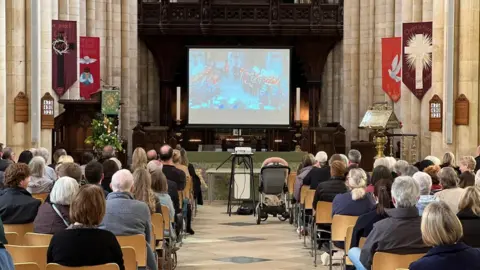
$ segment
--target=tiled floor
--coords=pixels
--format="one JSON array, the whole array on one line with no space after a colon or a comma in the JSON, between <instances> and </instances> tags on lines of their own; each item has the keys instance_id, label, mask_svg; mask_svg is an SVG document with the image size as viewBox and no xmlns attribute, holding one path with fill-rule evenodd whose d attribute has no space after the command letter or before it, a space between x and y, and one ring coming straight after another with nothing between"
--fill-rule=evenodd
<instances>
[{"instance_id":1,"label":"tiled floor","mask_svg":"<svg viewBox=\"0 0 480 270\"><path fill-rule=\"evenodd\" d=\"M193 225L196 234L184 240L184 244L178 253L178 264L177 269L184 270L197 269L201 270L205 269L226 270L246 269L250 270L257 269L314 269L323 270L329 268L319 265L316 269L313 265L313 259L309 253L309 249L304 248L303 241L299 239L293 226L287 222L282 222L270 216L267 221L257 226L253 216L243 216L233 215L229 217L225 212L226 206L211 206L207 205L201 207Z\"/></svg>"}]
</instances>

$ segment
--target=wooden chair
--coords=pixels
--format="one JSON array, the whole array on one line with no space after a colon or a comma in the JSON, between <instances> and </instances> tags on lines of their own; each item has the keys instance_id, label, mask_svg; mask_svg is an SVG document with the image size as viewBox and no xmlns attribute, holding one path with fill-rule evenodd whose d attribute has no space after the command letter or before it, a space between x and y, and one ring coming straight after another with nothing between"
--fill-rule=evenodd
<instances>
[{"instance_id":1,"label":"wooden chair","mask_svg":"<svg viewBox=\"0 0 480 270\"><path fill-rule=\"evenodd\" d=\"M350 249L352 237L353 231L354 226L349 226L347 229L346 233L345 244L345 248L346 254L349 249ZM346 255L345 258L345 264L348 265L353 265L353 264L349 258L348 259L348 255Z\"/></svg>"},{"instance_id":2,"label":"wooden chair","mask_svg":"<svg viewBox=\"0 0 480 270\"><path fill-rule=\"evenodd\" d=\"M296 212L297 213L296 209L298 209L298 202L297 205L292 205L290 202L293 197L294 191L294 186L296 178L296 172L291 172L288 177L287 180L288 196L288 200L289 200L288 204L290 207L291 222L289 223L294 224L295 227L298 223L297 218Z\"/></svg>"},{"instance_id":3,"label":"wooden chair","mask_svg":"<svg viewBox=\"0 0 480 270\"><path fill-rule=\"evenodd\" d=\"M305 217L304 213L305 199L306 199L309 188L308 186L303 186L301 187L300 196L300 200L301 201L297 202L298 207L297 208L298 211L296 212L298 213L297 220L298 222L297 227L300 227L302 220L304 224L305 222L304 217ZM301 239L301 233L299 236L299 239ZM305 224L302 225L305 226ZM302 216L303 213L303 218Z\"/></svg>"},{"instance_id":4,"label":"wooden chair","mask_svg":"<svg viewBox=\"0 0 480 270\"><path fill-rule=\"evenodd\" d=\"M16 232L18 235L16 243L20 245L23 244L23 240L24 236L27 232L33 232L34 225L32 224L34 223L29 223L27 224L4 224L4 231L7 232Z\"/></svg>"},{"instance_id":5,"label":"wooden chair","mask_svg":"<svg viewBox=\"0 0 480 270\"><path fill-rule=\"evenodd\" d=\"M155 240L159 241L163 241L164 237L164 229L165 227L163 215L159 213L153 213L151 219L152 225L155 226ZM151 247L153 248L151 249L155 248L156 245L155 245Z\"/></svg>"},{"instance_id":6,"label":"wooden chair","mask_svg":"<svg viewBox=\"0 0 480 270\"><path fill-rule=\"evenodd\" d=\"M32 194L32 197L39 200L43 203L44 203L49 194L50 193L40 193L36 194Z\"/></svg>"},{"instance_id":7,"label":"wooden chair","mask_svg":"<svg viewBox=\"0 0 480 270\"><path fill-rule=\"evenodd\" d=\"M72 267L63 266L58 264L53 263L49 263L46 267L46 270L119 270L119 266L115 263L111 263L100 265L92 266Z\"/></svg>"},{"instance_id":8,"label":"wooden chair","mask_svg":"<svg viewBox=\"0 0 480 270\"><path fill-rule=\"evenodd\" d=\"M14 263L36 263L41 269L45 269L47 262L47 252L48 246L37 246L33 247L25 246L9 245L5 245L6 249L10 254Z\"/></svg>"},{"instance_id":9,"label":"wooden chair","mask_svg":"<svg viewBox=\"0 0 480 270\"><path fill-rule=\"evenodd\" d=\"M297 174L296 172L291 172L288 177L287 182L288 191L290 195L293 195L294 191L294 186Z\"/></svg>"},{"instance_id":10,"label":"wooden chair","mask_svg":"<svg viewBox=\"0 0 480 270\"><path fill-rule=\"evenodd\" d=\"M367 239L366 237L361 237L359 241L359 248L362 248L364 245Z\"/></svg>"},{"instance_id":11,"label":"wooden chair","mask_svg":"<svg viewBox=\"0 0 480 270\"><path fill-rule=\"evenodd\" d=\"M136 255L136 259L138 267L146 267L146 259L147 255L146 250L146 243L145 236L141 234L137 234L139 235L123 236L116 236L117 240L119 243L121 247L133 247L135 250Z\"/></svg>"},{"instance_id":12,"label":"wooden chair","mask_svg":"<svg viewBox=\"0 0 480 270\"><path fill-rule=\"evenodd\" d=\"M358 218L358 216L335 215L334 215L332 219L331 233L330 248L330 269L332 269L333 254L333 250L342 250L334 246L333 243L335 241L341 241L341 242L345 241L346 236L347 234L347 230L349 226L353 226L355 225ZM345 263L345 257L344 259L343 264Z\"/></svg>"},{"instance_id":13,"label":"wooden chair","mask_svg":"<svg viewBox=\"0 0 480 270\"><path fill-rule=\"evenodd\" d=\"M319 239L317 234L323 232L330 233L330 231L319 229L319 225L331 224L332 222L332 204L331 202L319 201L316 206L315 217L315 222L314 229L312 229L313 235L314 236L310 238L313 239L311 244L314 255L314 264L316 267L317 263L317 248L316 246L317 240L329 240L329 238L324 238L326 239L321 238Z\"/></svg>"},{"instance_id":14,"label":"wooden chair","mask_svg":"<svg viewBox=\"0 0 480 270\"><path fill-rule=\"evenodd\" d=\"M12 245L16 245L20 244L18 242L18 233L14 232L6 232L5 235L6 241L7 239L8 244Z\"/></svg>"},{"instance_id":15,"label":"wooden chair","mask_svg":"<svg viewBox=\"0 0 480 270\"><path fill-rule=\"evenodd\" d=\"M53 236L54 235L46 234L42 234L34 233L28 232L30 233L26 233L23 240L23 245L26 246L48 246L50 243L51 239Z\"/></svg>"},{"instance_id":16,"label":"wooden chair","mask_svg":"<svg viewBox=\"0 0 480 270\"><path fill-rule=\"evenodd\" d=\"M163 205L161 207L163 220L164 222L164 230L167 229L170 231L172 230L171 225L172 223L170 219L170 211L168 207Z\"/></svg>"},{"instance_id":17,"label":"wooden chair","mask_svg":"<svg viewBox=\"0 0 480 270\"><path fill-rule=\"evenodd\" d=\"M314 190L309 189L309 188L307 185L308 188L304 203L303 211L304 221L304 228L308 228L312 227L309 225L313 224L313 220L311 218L310 223L311 224L305 224L306 222L306 213L305 215L306 210L312 210L312 208L314 197L316 191ZM306 248L306 234L304 234L304 245ZM314 231L310 230L310 237L313 232ZM311 254L312 256L314 255L312 254Z\"/></svg>"},{"instance_id":18,"label":"wooden chair","mask_svg":"<svg viewBox=\"0 0 480 270\"><path fill-rule=\"evenodd\" d=\"M15 263L14 266L15 270L40 270L40 268L37 263Z\"/></svg>"},{"instance_id":19,"label":"wooden chair","mask_svg":"<svg viewBox=\"0 0 480 270\"><path fill-rule=\"evenodd\" d=\"M132 247L122 247L123 258L125 270L137 270L137 265L135 249Z\"/></svg>"},{"instance_id":20,"label":"wooden chair","mask_svg":"<svg viewBox=\"0 0 480 270\"><path fill-rule=\"evenodd\" d=\"M395 270L399 268L408 268L411 263L423 257L426 254L408 254L404 255L396 254L381 252L375 252L373 259L372 270Z\"/></svg>"}]
</instances>

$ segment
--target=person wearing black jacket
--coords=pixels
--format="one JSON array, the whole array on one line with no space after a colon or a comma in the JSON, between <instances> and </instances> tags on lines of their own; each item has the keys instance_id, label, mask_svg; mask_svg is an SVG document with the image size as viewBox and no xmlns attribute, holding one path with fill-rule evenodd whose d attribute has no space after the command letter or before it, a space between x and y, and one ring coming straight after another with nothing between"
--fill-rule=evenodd
<instances>
[{"instance_id":1,"label":"person wearing black jacket","mask_svg":"<svg viewBox=\"0 0 480 270\"><path fill-rule=\"evenodd\" d=\"M459 206L459 211L456 216L459 218L462 224L463 230L463 242L472 247L480 248L480 232L478 229L480 226L480 186L471 186L466 188L464 193L460 201Z\"/></svg>"},{"instance_id":2,"label":"person wearing black jacket","mask_svg":"<svg viewBox=\"0 0 480 270\"><path fill-rule=\"evenodd\" d=\"M320 168L314 167L312 169L306 176L303 180L303 185L309 185L311 189L316 190L319 183L321 183L327 181L331 178L330 171L330 166L332 162L337 161L343 161L342 157L338 154L333 154L327 164L327 162L321 162L319 161L321 167ZM317 162L318 160L316 156Z\"/></svg>"},{"instance_id":3,"label":"person wearing black jacket","mask_svg":"<svg viewBox=\"0 0 480 270\"><path fill-rule=\"evenodd\" d=\"M183 191L185 187L186 183L186 177L185 173L181 170L177 169L174 165L172 158L173 158L173 149L169 145L165 145L160 148L160 159L163 165L162 170L168 180L174 181L176 183L178 191Z\"/></svg>"},{"instance_id":4,"label":"person wearing black jacket","mask_svg":"<svg viewBox=\"0 0 480 270\"><path fill-rule=\"evenodd\" d=\"M330 168L331 178L327 181L318 184L314 197L313 203L312 205L313 209L316 209L316 206L319 201L333 202L333 200L337 194L339 194L347 192L347 188L345 182L345 178L346 164L342 161L333 161Z\"/></svg>"}]
</instances>

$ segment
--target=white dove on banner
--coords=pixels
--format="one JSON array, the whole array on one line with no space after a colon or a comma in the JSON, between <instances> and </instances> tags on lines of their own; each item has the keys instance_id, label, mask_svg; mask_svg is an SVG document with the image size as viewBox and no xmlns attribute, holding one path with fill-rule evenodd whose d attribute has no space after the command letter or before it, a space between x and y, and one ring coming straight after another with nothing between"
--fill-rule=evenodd
<instances>
[{"instance_id":1,"label":"white dove on banner","mask_svg":"<svg viewBox=\"0 0 480 270\"><path fill-rule=\"evenodd\" d=\"M97 59L90 58L89 56L84 56L84 57L79 59L80 64L91 64L97 61Z\"/></svg>"},{"instance_id":2,"label":"white dove on banner","mask_svg":"<svg viewBox=\"0 0 480 270\"><path fill-rule=\"evenodd\" d=\"M396 82L400 82L401 80L402 79L398 76L401 68L401 63L399 60L398 53L393 60L391 65L391 69L388 70L389 75L391 79L395 80Z\"/></svg>"}]
</instances>

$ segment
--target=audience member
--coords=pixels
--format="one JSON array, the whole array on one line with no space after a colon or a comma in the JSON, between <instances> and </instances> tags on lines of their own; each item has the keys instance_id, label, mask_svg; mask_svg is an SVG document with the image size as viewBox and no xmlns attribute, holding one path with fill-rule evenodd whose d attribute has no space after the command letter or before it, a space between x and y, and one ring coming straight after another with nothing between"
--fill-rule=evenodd
<instances>
[{"instance_id":1,"label":"audience member","mask_svg":"<svg viewBox=\"0 0 480 270\"><path fill-rule=\"evenodd\" d=\"M440 159L435 156L428 155L430 156L425 157L425 160L428 160L432 162L434 166L435 165L440 166L442 162L441 163Z\"/></svg>"},{"instance_id":2,"label":"audience member","mask_svg":"<svg viewBox=\"0 0 480 270\"><path fill-rule=\"evenodd\" d=\"M374 169L379 166L383 166L387 168L390 172L390 174L393 170L393 168L390 168L390 162L385 158L387 157L383 157L375 159L373 167Z\"/></svg>"},{"instance_id":3,"label":"audience member","mask_svg":"<svg viewBox=\"0 0 480 270\"><path fill-rule=\"evenodd\" d=\"M175 167L172 158L173 160L173 150L169 145L165 145L160 148L160 159L162 162L163 166L162 170L165 175L168 179L173 181L176 183L178 191L183 191L185 187L186 181L186 176L184 172L180 170Z\"/></svg>"},{"instance_id":4,"label":"audience member","mask_svg":"<svg viewBox=\"0 0 480 270\"><path fill-rule=\"evenodd\" d=\"M406 176L407 174L407 170L409 166L410 166L408 162L404 160L399 160L395 163L394 170L394 171L397 176Z\"/></svg>"},{"instance_id":5,"label":"audience member","mask_svg":"<svg viewBox=\"0 0 480 270\"><path fill-rule=\"evenodd\" d=\"M169 213L162 213L164 216L167 215L170 217L171 224L175 221L175 210L172 199L168 193L168 181L166 177L160 169L157 169L151 172L152 188L161 205L168 207ZM166 223L164 230L167 236L173 236L175 239L174 233L175 231L170 229L173 228L172 224L167 225ZM177 195L176 199L178 203L178 192Z\"/></svg>"},{"instance_id":6,"label":"audience member","mask_svg":"<svg viewBox=\"0 0 480 270\"><path fill-rule=\"evenodd\" d=\"M344 154L340 154L341 157L343 162L345 163L346 168L348 168L349 164L349 160L347 156Z\"/></svg>"},{"instance_id":7,"label":"audience member","mask_svg":"<svg viewBox=\"0 0 480 270\"><path fill-rule=\"evenodd\" d=\"M394 178L397 177L397 176L394 171L394 169L396 162L397 162L395 158L390 156L386 156L388 157L385 157L387 163L388 161L388 166L387 166L392 173L392 174Z\"/></svg>"},{"instance_id":8,"label":"audience member","mask_svg":"<svg viewBox=\"0 0 480 270\"><path fill-rule=\"evenodd\" d=\"M20 153L18 160L18 163L29 164L33 157L32 151L26 150Z\"/></svg>"},{"instance_id":9,"label":"audience member","mask_svg":"<svg viewBox=\"0 0 480 270\"><path fill-rule=\"evenodd\" d=\"M462 224L464 237L463 236L463 240L466 244L476 248L480 248L480 230L479 232L480 224L480 187L476 186L470 186L465 189L465 192L460 200L459 207L459 211L457 215L460 220Z\"/></svg>"},{"instance_id":10,"label":"audience member","mask_svg":"<svg viewBox=\"0 0 480 270\"><path fill-rule=\"evenodd\" d=\"M431 189L433 194L437 192L442 190L442 185L441 187L440 182L438 176L438 172L440 171L441 167L437 165L433 165L424 169L424 172L428 174L431 178L432 182L432 187Z\"/></svg>"},{"instance_id":11,"label":"audience member","mask_svg":"<svg viewBox=\"0 0 480 270\"><path fill-rule=\"evenodd\" d=\"M117 165L119 169L122 169L122 163L117 159L116 155L116 151L114 147L110 145L106 145L108 146L104 146L102 153L102 158L98 161L101 162L103 164L104 161L109 160L113 160Z\"/></svg>"},{"instance_id":12,"label":"audience member","mask_svg":"<svg viewBox=\"0 0 480 270\"><path fill-rule=\"evenodd\" d=\"M147 155L144 149L140 147L136 147L132 155L132 159L131 170L132 173L137 169L141 168L146 169L148 161L147 159Z\"/></svg>"},{"instance_id":13,"label":"audience member","mask_svg":"<svg viewBox=\"0 0 480 270\"><path fill-rule=\"evenodd\" d=\"M104 192L106 198L109 192L103 188L102 183L104 177L103 166L102 164L97 161L90 161L85 167L85 180L87 184L92 184L101 186Z\"/></svg>"},{"instance_id":14,"label":"audience member","mask_svg":"<svg viewBox=\"0 0 480 270\"><path fill-rule=\"evenodd\" d=\"M462 225L459 220L451 210L449 206L443 202L433 202L427 206L422 217L421 226L422 238L426 245L432 247L425 256L415 262L411 263L409 267L410 270L449 270L453 269L472 270L477 269L480 264L480 250L471 247L461 241L462 235Z\"/></svg>"},{"instance_id":15,"label":"audience member","mask_svg":"<svg viewBox=\"0 0 480 270\"><path fill-rule=\"evenodd\" d=\"M188 167L184 165L182 165L182 159L180 150L175 149L174 151L173 149L173 155L172 160L174 164L175 167L180 170L186 175L186 179L191 179L189 174ZM188 199L184 198L183 205L182 209L183 208L184 210L186 206L186 215L187 213L186 222L186 232L193 235L194 231L191 226L192 216L192 207L191 203Z\"/></svg>"},{"instance_id":16,"label":"audience member","mask_svg":"<svg viewBox=\"0 0 480 270\"><path fill-rule=\"evenodd\" d=\"M314 167L312 169L309 174L307 174L305 178L303 180L303 184L306 185L310 185L310 189L316 190L319 183L321 183L327 181L331 178L330 172L330 168L331 164L335 161L343 161L342 157L338 154L336 154L332 155L327 165L326 158L327 156L325 152L325 155L321 154L320 155L319 157L320 161L317 159L320 165L320 168ZM324 156L325 157L325 161L323 161Z\"/></svg>"},{"instance_id":17,"label":"audience member","mask_svg":"<svg viewBox=\"0 0 480 270\"><path fill-rule=\"evenodd\" d=\"M438 192L434 194L435 199L446 202L454 213L458 213L458 206L460 199L464 193L464 189L458 187L459 180L457 174L453 168L449 166L442 168L438 174L443 190Z\"/></svg>"},{"instance_id":18,"label":"audience member","mask_svg":"<svg viewBox=\"0 0 480 270\"><path fill-rule=\"evenodd\" d=\"M377 165L374 169L372 173L372 176L370 180L370 185L367 186L366 191L371 193L374 192L374 187L377 181L381 179L388 179L392 181L393 182L394 177L393 179L392 172L386 166L382 165Z\"/></svg>"},{"instance_id":19,"label":"audience member","mask_svg":"<svg viewBox=\"0 0 480 270\"><path fill-rule=\"evenodd\" d=\"M475 168L475 172L478 172L480 169L480 144L477 148L477 157L475 158L476 164Z\"/></svg>"},{"instance_id":20,"label":"audience member","mask_svg":"<svg viewBox=\"0 0 480 270\"><path fill-rule=\"evenodd\" d=\"M5 172L5 188L0 191L0 218L4 224L24 224L33 222L37 214L38 209L41 203L41 201L34 198L31 195L26 189L30 180L30 171L28 165L24 164L13 164L9 166Z\"/></svg>"},{"instance_id":21,"label":"audience member","mask_svg":"<svg viewBox=\"0 0 480 270\"><path fill-rule=\"evenodd\" d=\"M157 160L152 160L147 163L147 169L149 172L153 172L155 170L159 168L160 169L162 169L163 165Z\"/></svg>"},{"instance_id":22,"label":"audience member","mask_svg":"<svg viewBox=\"0 0 480 270\"><path fill-rule=\"evenodd\" d=\"M32 194L45 193L49 193L53 186L54 182L46 176L45 169L46 166L45 161L41 156L36 156L30 161L29 166L31 177L26 190Z\"/></svg>"},{"instance_id":23,"label":"audience member","mask_svg":"<svg viewBox=\"0 0 480 270\"><path fill-rule=\"evenodd\" d=\"M460 164L459 168L461 172L460 176L459 177L459 187L461 188L465 188L469 186L473 186L475 183L475 176L474 171L476 164L476 162L473 156L465 156L460 159Z\"/></svg>"},{"instance_id":24,"label":"audience member","mask_svg":"<svg viewBox=\"0 0 480 270\"><path fill-rule=\"evenodd\" d=\"M431 193L432 182L431 178L427 173L423 172L418 172L413 175L413 178L419 186L420 192L420 196L416 206L420 215L421 217L425 207L430 203L435 200L434 196Z\"/></svg>"},{"instance_id":25,"label":"audience member","mask_svg":"<svg viewBox=\"0 0 480 270\"><path fill-rule=\"evenodd\" d=\"M407 168L404 176L408 176L412 177L415 173L419 172L419 169L416 167L412 165L409 165Z\"/></svg>"},{"instance_id":26,"label":"audience member","mask_svg":"<svg viewBox=\"0 0 480 270\"><path fill-rule=\"evenodd\" d=\"M383 219L388 217L386 210L394 207L392 203L391 197L391 193L392 179L381 179L376 182L373 194L377 202L375 209L369 212L362 215L358 218L353 230L351 242L351 248L357 247L359 246L360 238L368 236L372 230L375 223ZM359 257L360 249L356 251L351 251L358 253L355 257Z\"/></svg>"},{"instance_id":27,"label":"audience member","mask_svg":"<svg viewBox=\"0 0 480 270\"><path fill-rule=\"evenodd\" d=\"M65 149L60 148L55 151L53 155L53 163L48 165L51 168L55 170L56 168L56 166L60 157L64 155L67 155L67 153Z\"/></svg>"},{"instance_id":28,"label":"audience member","mask_svg":"<svg viewBox=\"0 0 480 270\"><path fill-rule=\"evenodd\" d=\"M159 201L156 197L151 187L151 176L147 169L143 168L139 168L134 171L133 176L133 188L132 192L135 199L146 203L149 208L151 214L156 213L161 213L161 206Z\"/></svg>"},{"instance_id":29,"label":"audience member","mask_svg":"<svg viewBox=\"0 0 480 270\"><path fill-rule=\"evenodd\" d=\"M148 205L141 201L135 200L132 193L134 181L133 176L129 170L123 169L116 172L113 176L111 182L112 193L107 196L105 217L101 223L100 228L107 230L118 236L143 234L145 237L147 245L147 266L151 269L157 269L157 263L153 252L149 244L151 240L151 215Z\"/></svg>"},{"instance_id":30,"label":"audience member","mask_svg":"<svg viewBox=\"0 0 480 270\"><path fill-rule=\"evenodd\" d=\"M13 260L8 251L6 250L5 245L9 244L6 238L3 224L0 218L0 265L2 269L9 270L15 270L15 266L14 265Z\"/></svg>"},{"instance_id":31,"label":"audience member","mask_svg":"<svg viewBox=\"0 0 480 270\"><path fill-rule=\"evenodd\" d=\"M108 231L97 228L105 215L106 209L104 195L102 189L96 185L85 185L80 188L78 193L72 201L70 209L70 221L72 224L65 230L55 233L48 248L47 257L47 263L56 263L65 266L73 267L101 265L108 263L116 263L121 270L125 269L121 248L114 234Z\"/></svg>"},{"instance_id":32,"label":"audience member","mask_svg":"<svg viewBox=\"0 0 480 270\"><path fill-rule=\"evenodd\" d=\"M417 171L423 172L425 168L429 167L430 166L434 165L434 163L432 161L428 160L424 160L420 161L414 164L414 166L419 170Z\"/></svg>"},{"instance_id":33,"label":"audience member","mask_svg":"<svg viewBox=\"0 0 480 270\"><path fill-rule=\"evenodd\" d=\"M359 167L360 165L362 155L361 155L360 151L359 151L355 149L351 149L348 153L348 157L347 155L349 161L348 163L348 167L352 166L353 165L358 165L355 167Z\"/></svg>"},{"instance_id":34,"label":"audience member","mask_svg":"<svg viewBox=\"0 0 480 270\"><path fill-rule=\"evenodd\" d=\"M314 197L313 203L312 205L312 209L316 209L316 206L319 201L333 202L334 199L337 194L345 193L347 190L345 182L345 177L344 177L346 169L346 164L342 161L334 161L331 165L330 170L331 178L327 181L318 184Z\"/></svg>"},{"instance_id":35,"label":"audience member","mask_svg":"<svg viewBox=\"0 0 480 270\"><path fill-rule=\"evenodd\" d=\"M150 162L151 161L157 161L158 159L158 157L157 152L153 149L149 150L146 154L147 156L147 160Z\"/></svg>"},{"instance_id":36,"label":"audience member","mask_svg":"<svg viewBox=\"0 0 480 270\"><path fill-rule=\"evenodd\" d=\"M103 169L104 177L101 183L103 189L107 191L108 192L112 192L112 190L110 186L111 180L113 175L120 169L115 161L111 160L105 160L102 165Z\"/></svg>"},{"instance_id":37,"label":"audience member","mask_svg":"<svg viewBox=\"0 0 480 270\"><path fill-rule=\"evenodd\" d=\"M49 201L44 203L39 207L37 215L34 221L34 233L53 234L64 230L71 224L69 216L70 205L72 204L74 198L78 192L79 186L76 180L70 177L61 177L56 181L50 194Z\"/></svg>"},{"instance_id":38,"label":"audience member","mask_svg":"<svg viewBox=\"0 0 480 270\"><path fill-rule=\"evenodd\" d=\"M428 249L423 242L420 227L421 223L421 219L415 206L418 198L420 194L418 186L412 178L408 176L402 176L395 179L392 186L392 200L395 208L386 210L389 217L377 222L371 232L368 236L365 245L361 248L360 259L356 256L349 257L357 269L371 269L374 252L381 251L404 252L409 254L426 252Z\"/></svg>"},{"instance_id":39,"label":"audience member","mask_svg":"<svg viewBox=\"0 0 480 270\"><path fill-rule=\"evenodd\" d=\"M54 181L57 179L57 175L56 174L55 169L48 167L46 164L48 164L50 157L50 155L49 150L43 147L39 147L41 148L36 149L34 156L39 156L43 158L45 162L45 175L48 178L52 181Z\"/></svg>"},{"instance_id":40,"label":"audience member","mask_svg":"<svg viewBox=\"0 0 480 270\"><path fill-rule=\"evenodd\" d=\"M453 153L451 152L446 152L443 157L442 162L442 163L440 166L441 168L450 167L454 169L459 176L461 172L459 169L455 164L455 157Z\"/></svg>"},{"instance_id":41,"label":"audience member","mask_svg":"<svg viewBox=\"0 0 480 270\"><path fill-rule=\"evenodd\" d=\"M201 180L199 176L197 174L195 168L193 164L189 162L186 150L182 148L180 151L181 155L181 164L187 166L188 170L189 173L192 178L193 185L194 197L196 200L198 205L203 205L203 195L201 189ZM285 166L288 166L288 162L287 165Z\"/></svg>"},{"instance_id":42,"label":"audience member","mask_svg":"<svg viewBox=\"0 0 480 270\"><path fill-rule=\"evenodd\" d=\"M359 168L351 169L346 180L346 185L349 191L345 193L336 195L333 201L332 208L332 215L340 214L341 215L355 216L359 216L369 212L375 207L375 203L373 199L370 195L366 193L365 189L367 185L367 178L366 174L364 170Z\"/></svg>"},{"instance_id":43,"label":"audience member","mask_svg":"<svg viewBox=\"0 0 480 270\"><path fill-rule=\"evenodd\" d=\"M294 197L297 202L300 201L300 195L302 186L304 185L303 180L305 177L312 169L316 163L316 161L313 155L311 154L305 154L302 159L301 166L300 165L301 168L297 173L294 186Z\"/></svg>"},{"instance_id":44,"label":"audience member","mask_svg":"<svg viewBox=\"0 0 480 270\"><path fill-rule=\"evenodd\" d=\"M71 162L73 163L67 163L61 164L60 162L57 166L56 171L58 177L61 177L68 176L75 179L80 185L82 178L82 174L80 166L78 164Z\"/></svg>"},{"instance_id":45,"label":"audience member","mask_svg":"<svg viewBox=\"0 0 480 270\"><path fill-rule=\"evenodd\" d=\"M81 158L80 164L81 172L82 170L82 175L85 176L85 168L87 164L94 160L94 155L90 152L84 152Z\"/></svg>"},{"instance_id":46,"label":"audience member","mask_svg":"<svg viewBox=\"0 0 480 270\"><path fill-rule=\"evenodd\" d=\"M3 149L2 159L0 159L0 171L5 172L7 168L11 165L15 163L14 158L15 160L15 154L11 148L7 147Z\"/></svg>"}]
</instances>

